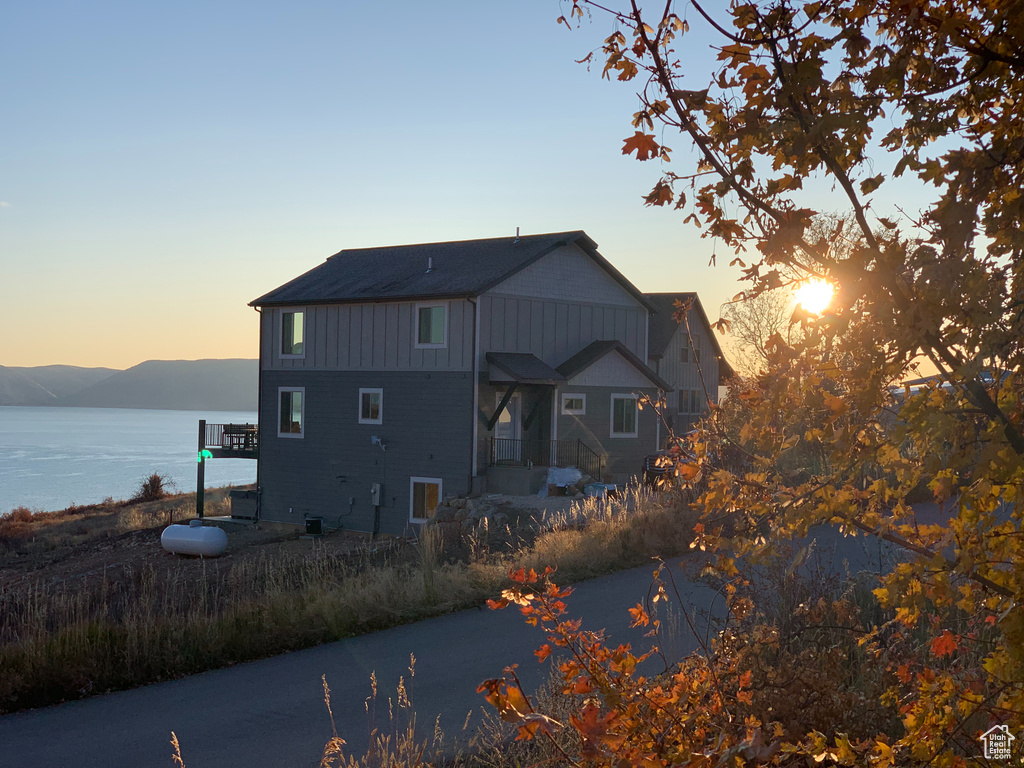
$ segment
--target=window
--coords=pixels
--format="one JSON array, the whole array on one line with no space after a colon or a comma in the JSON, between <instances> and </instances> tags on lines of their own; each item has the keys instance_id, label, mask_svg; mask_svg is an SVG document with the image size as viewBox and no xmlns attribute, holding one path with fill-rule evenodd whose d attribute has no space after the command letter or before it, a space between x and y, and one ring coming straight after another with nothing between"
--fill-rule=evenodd
<instances>
[{"instance_id":1,"label":"window","mask_svg":"<svg viewBox=\"0 0 1024 768\"><path fill-rule=\"evenodd\" d=\"M417 304L416 309L417 324L416 331L416 348L438 348L446 346L447 336L446 320L447 310L447 304Z\"/></svg>"},{"instance_id":2,"label":"window","mask_svg":"<svg viewBox=\"0 0 1024 768\"><path fill-rule=\"evenodd\" d=\"M692 405L691 412L695 414L699 414L703 412L704 408L704 402L703 393L699 390L692 390Z\"/></svg>"},{"instance_id":3,"label":"window","mask_svg":"<svg viewBox=\"0 0 1024 768\"><path fill-rule=\"evenodd\" d=\"M575 393L564 393L562 396L562 402L561 413L564 415L585 415L586 411L586 395Z\"/></svg>"},{"instance_id":4,"label":"window","mask_svg":"<svg viewBox=\"0 0 1024 768\"><path fill-rule=\"evenodd\" d=\"M612 394L611 399L611 437L637 437L637 398L633 395L624 395Z\"/></svg>"},{"instance_id":5,"label":"window","mask_svg":"<svg viewBox=\"0 0 1024 768\"><path fill-rule=\"evenodd\" d=\"M380 388L359 388L359 413L358 422L361 424L382 424L382 406L383 390Z\"/></svg>"},{"instance_id":6,"label":"window","mask_svg":"<svg viewBox=\"0 0 1024 768\"><path fill-rule=\"evenodd\" d=\"M700 362L700 350L696 348L693 351L694 362L699 364Z\"/></svg>"},{"instance_id":7,"label":"window","mask_svg":"<svg viewBox=\"0 0 1024 768\"><path fill-rule=\"evenodd\" d=\"M304 388L279 388L279 437L303 437L303 426Z\"/></svg>"},{"instance_id":8,"label":"window","mask_svg":"<svg viewBox=\"0 0 1024 768\"><path fill-rule=\"evenodd\" d=\"M690 412L691 396L690 390L679 389L677 395L677 412L681 414L685 414Z\"/></svg>"},{"instance_id":9,"label":"window","mask_svg":"<svg viewBox=\"0 0 1024 768\"><path fill-rule=\"evenodd\" d=\"M424 522L434 517L441 497L442 480L437 478L410 477L410 521L415 522Z\"/></svg>"},{"instance_id":10,"label":"window","mask_svg":"<svg viewBox=\"0 0 1024 768\"><path fill-rule=\"evenodd\" d=\"M680 352L680 362L685 363L689 363L689 349L686 347L681 347Z\"/></svg>"},{"instance_id":11,"label":"window","mask_svg":"<svg viewBox=\"0 0 1024 768\"><path fill-rule=\"evenodd\" d=\"M282 357L302 357L304 353L304 311L283 311L281 317L281 346L280 353Z\"/></svg>"}]
</instances>

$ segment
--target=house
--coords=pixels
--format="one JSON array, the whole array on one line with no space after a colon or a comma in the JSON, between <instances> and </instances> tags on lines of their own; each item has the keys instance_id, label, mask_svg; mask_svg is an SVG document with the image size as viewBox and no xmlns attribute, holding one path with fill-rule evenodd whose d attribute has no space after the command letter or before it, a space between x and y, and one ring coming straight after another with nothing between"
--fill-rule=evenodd
<instances>
[{"instance_id":1,"label":"house","mask_svg":"<svg viewBox=\"0 0 1024 768\"><path fill-rule=\"evenodd\" d=\"M718 404L718 387L733 375L733 370L725 358L712 327L696 293L645 293L645 298L654 311L651 317L649 334L648 365L669 384L665 397L666 403L665 419L678 435L691 429L706 411L707 401ZM689 303L685 323L678 322L675 317L678 307Z\"/></svg>"},{"instance_id":2,"label":"house","mask_svg":"<svg viewBox=\"0 0 1024 768\"><path fill-rule=\"evenodd\" d=\"M527 236L341 251L306 273L251 302L260 312L259 517L298 524L317 517L325 527L400 533L428 519L443 496L490 492L534 493L545 483L546 466L578 466L591 478L625 482L639 471L644 457L658 448L660 426L652 409L638 409L638 395L654 396L675 387L648 365L650 318L656 306L599 253L595 242L582 231Z\"/></svg>"}]
</instances>

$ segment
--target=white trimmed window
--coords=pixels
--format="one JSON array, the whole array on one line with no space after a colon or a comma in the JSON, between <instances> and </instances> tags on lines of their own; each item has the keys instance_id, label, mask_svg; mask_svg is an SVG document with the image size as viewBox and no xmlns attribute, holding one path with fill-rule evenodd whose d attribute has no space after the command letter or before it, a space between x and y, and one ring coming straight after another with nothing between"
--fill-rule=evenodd
<instances>
[{"instance_id":1,"label":"white trimmed window","mask_svg":"<svg viewBox=\"0 0 1024 768\"><path fill-rule=\"evenodd\" d=\"M279 408L278 437L301 438L304 434L304 388L282 387L279 390Z\"/></svg>"},{"instance_id":2,"label":"white trimmed window","mask_svg":"<svg viewBox=\"0 0 1024 768\"><path fill-rule=\"evenodd\" d=\"M448 307L447 303L418 303L416 309L415 348L442 348L447 346L447 321Z\"/></svg>"},{"instance_id":3,"label":"white trimmed window","mask_svg":"<svg viewBox=\"0 0 1024 768\"><path fill-rule=\"evenodd\" d=\"M632 394L612 394L611 399L611 424L610 437L637 437L638 433L637 427L638 417L637 397Z\"/></svg>"},{"instance_id":4,"label":"white trimmed window","mask_svg":"<svg viewBox=\"0 0 1024 768\"><path fill-rule=\"evenodd\" d=\"M680 362L685 363L689 363L689 348L684 346L680 348Z\"/></svg>"},{"instance_id":5,"label":"white trimmed window","mask_svg":"<svg viewBox=\"0 0 1024 768\"><path fill-rule=\"evenodd\" d=\"M585 415L586 411L586 395L581 393L562 393L561 412L564 415Z\"/></svg>"},{"instance_id":6,"label":"white trimmed window","mask_svg":"<svg viewBox=\"0 0 1024 768\"><path fill-rule=\"evenodd\" d=\"M425 522L434 517L442 495L442 480L438 478L410 477L410 521L418 523Z\"/></svg>"},{"instance_id":7,"label":"white trimmed window","mask_svg":"<svg viewBox=\"0 0 1024 768\"><path fill-rule=\"evenodd\" d=\"M300 310L281 312L281 336L280 357L285 358L300 358L304 356L304 311Z\"/></svg>"},{"instance_id":8,"label":"white trimmed window","mask_svg":"<svg viewBox=\"0 0 1024 768\"><path fill-rule=\"evenodd\" d=\"M383 388L359 388L359 406L358 423L363 424L382 424L383 408Z\"/></svg>"}]
</instances>

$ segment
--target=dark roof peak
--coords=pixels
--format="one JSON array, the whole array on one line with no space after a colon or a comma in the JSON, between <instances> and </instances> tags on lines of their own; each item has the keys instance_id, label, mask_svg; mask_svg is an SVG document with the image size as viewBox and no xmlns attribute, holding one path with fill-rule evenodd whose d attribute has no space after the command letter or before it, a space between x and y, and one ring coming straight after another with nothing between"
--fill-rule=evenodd
<instances>
[{"instance_id":1,"label":"dark roof peak","mask_svg":"<svg viewBox=\"0 0 1024 768\"><path fill-rule=\"evenodd\" d=\"M575 244L637 300L646 307L644 296L597 251L597 244L582 230L481 239L349 249L340 251L315 268L251 302L253 306L293 305L457 298L477 296L562 246Z\"/></svg>"}]
</instances>

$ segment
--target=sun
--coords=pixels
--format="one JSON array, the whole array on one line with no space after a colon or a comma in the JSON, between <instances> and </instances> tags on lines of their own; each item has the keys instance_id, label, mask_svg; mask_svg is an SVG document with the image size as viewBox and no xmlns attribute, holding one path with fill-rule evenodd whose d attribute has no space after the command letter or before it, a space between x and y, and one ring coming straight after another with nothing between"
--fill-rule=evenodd
<instances>
[{"instance_id":1,"label":"sun","mask_svg":"<svg viewBox=\"0 0 1024 768\"><path fill-rule=\"evenodd\" d=\"M817 279L804 282L797 290L795 296L797 304L802 306L804 310L813 315L819 315L828 307L835 293L835 287L826 280Z\"/></svg>"}]
</instances>

